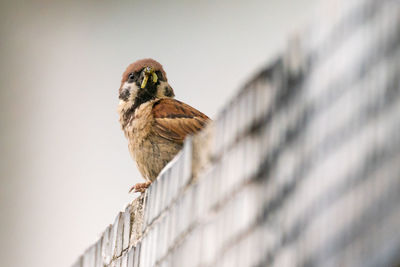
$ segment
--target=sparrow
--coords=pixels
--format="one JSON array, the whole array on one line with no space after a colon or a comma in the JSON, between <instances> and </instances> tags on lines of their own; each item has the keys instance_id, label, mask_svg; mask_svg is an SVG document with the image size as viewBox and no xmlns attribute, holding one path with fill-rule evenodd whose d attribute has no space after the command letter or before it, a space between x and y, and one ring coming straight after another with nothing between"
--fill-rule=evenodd
<instances>
[{"instance_id":1,"label":"sparrow","mask_svg":"<svg viewBox=\"0 0 400 267\"><path fill-rule=\"evenodd\" d=\"M166 73L161 64L152 59L141 59L129 65L123 74L119 91L119 101L118 110L121 127L128 141L128 147L131 155L136 162L139 170L146 182L137 184L132 187L130 191L139 192L143 192L157 177L166 164L173 159L176 154L182 149L184 139L188 135L192 135L201 130L210 120L206 115L194 108L180 101L174 99L174 91L168 82Z\"/></svg>"}]
</instances>

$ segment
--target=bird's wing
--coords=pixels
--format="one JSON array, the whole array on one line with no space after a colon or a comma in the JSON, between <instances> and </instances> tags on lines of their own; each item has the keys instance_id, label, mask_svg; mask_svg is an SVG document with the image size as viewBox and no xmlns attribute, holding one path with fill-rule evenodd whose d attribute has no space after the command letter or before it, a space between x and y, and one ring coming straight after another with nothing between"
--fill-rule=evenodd
<instances>
[{"instance_id":1,"label":"bird's wing","mask_svg":"<svg viewBox=\"0 0 400 267\"><path fill-rule=\"evenodd\" d=\"M164 98L166 99L161 99L155 102L153 106L152 112L154 120L154 128L155 133L164 138L173 141L181 143L188 134L193 134L201 130L210 119L206 115L186 104L174 99Z\"/></svg>"}]
</instances>

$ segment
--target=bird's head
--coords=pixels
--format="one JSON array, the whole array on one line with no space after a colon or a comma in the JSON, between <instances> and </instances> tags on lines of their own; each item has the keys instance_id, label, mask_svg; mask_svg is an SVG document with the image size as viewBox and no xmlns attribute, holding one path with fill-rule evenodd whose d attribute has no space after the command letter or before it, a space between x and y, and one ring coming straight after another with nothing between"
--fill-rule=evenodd
<instances>
[{"instance_id":1,"label":"bird's head","mask_svg":"<svg viewBox=\"0 0 400 267\"><path fill-rule=\"evenodd\" d=\"M141 59L129 65L123 75L119 92L120 106L128 107L133 110L142 104L148 101L159 98L174 97L174 91L168 83L166 74L161 64L152 59Z\"/></svg>"}]
</instances>

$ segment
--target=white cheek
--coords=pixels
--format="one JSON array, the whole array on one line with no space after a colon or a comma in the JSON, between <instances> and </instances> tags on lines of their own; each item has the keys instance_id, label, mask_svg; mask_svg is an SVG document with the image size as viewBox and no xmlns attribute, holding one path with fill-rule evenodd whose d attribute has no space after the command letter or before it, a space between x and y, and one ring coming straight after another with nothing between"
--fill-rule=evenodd
<instances>
[{"instance_id":1,"label":"white cheek","mask_svg":"<svg viewBox=\"0 0 400 267\"><path fill-rule=\"evenodd\" d=\"M125 82L122 88L124 89L122 90L128 90L130 93L129 100L134 100L136 97L139 89L137 85L135 83L131 83Z\"/></svg>"},{"instance_id":2,"label":"white cheek","mask_svg":"<svg viewBox=\"0 0 400 267\"><path fill-rule=\"evenodd\" d=\"M124 90L130 90L130 88L132 84L127 82L125 82L122 87Z\"/></svg>"}]
</instances>

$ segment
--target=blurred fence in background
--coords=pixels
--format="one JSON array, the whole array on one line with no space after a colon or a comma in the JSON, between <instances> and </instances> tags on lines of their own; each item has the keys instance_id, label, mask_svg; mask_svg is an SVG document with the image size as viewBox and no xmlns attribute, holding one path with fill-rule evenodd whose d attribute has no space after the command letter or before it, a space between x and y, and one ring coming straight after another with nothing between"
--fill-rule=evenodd
<instances>
[{"instance_id":1,"label":"blurred fence in background","mask_svg":"<svg viewBox=\"0 0 400 267\"><path fill-rule=\"evenodd\" d=\"M310 28L291 39L286 52L272 64L260 72L237 94L208 128L198 136L186 141L184 149L167 167L146 193L128 205L125 211L118 214L114 223L107 228L98 242L91 246L75 263L75 267L116 266L121 267L176 266L394 266L400 263L400 30L400 2L387 0L326 1Z\"/></svg>"}]
</instances>

